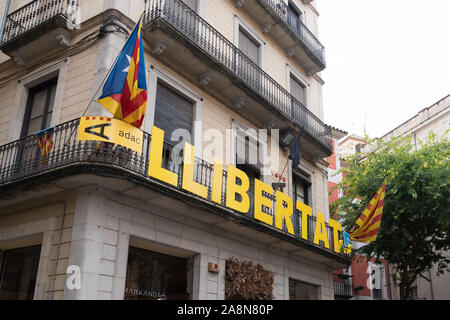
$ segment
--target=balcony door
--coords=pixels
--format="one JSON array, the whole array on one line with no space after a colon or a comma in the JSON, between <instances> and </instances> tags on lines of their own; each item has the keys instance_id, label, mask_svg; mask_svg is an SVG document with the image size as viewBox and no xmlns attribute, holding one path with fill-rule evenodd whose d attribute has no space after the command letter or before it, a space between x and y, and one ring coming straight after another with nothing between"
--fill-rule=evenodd
<instances>
[{"instance_id":1,"label":"balcony door","mask_svg":"<svg viewBox=\"0 0 450 320\"><path fill-rule=\"evenodd\" d=\"M301 22L303 18L302 15L301 11L290 1L289 0L288 7L288 23L294 31L295 32L299 35L301 34Z\"/></svg>"},{"instance_id":2,"label":"balcony door","mask_svg":"<svg viewBox=\"0 0 450 320\"><path fill-rule=\"evenodd\" d=\"M254 63L259 66L260 64L260 44L244 30L240 28L239 33L239 49Z\"/></svg>"},{"instance_id":3,"label":"balcony door","mask_svg":"<svg viewBox=\"0 0 450 320\"><path fill-rule=\"evenodd\" d=\"M37 135L35 134L50 127L52 119L57 83L57 79L55 78L32 88L29 91L28 99L21 131L21 135L22 141L19 147L16 160L16 166L15 171L18 173L26 173L31 170L34 170L39 163L43 160L43 165L47 161L41 156L41 152L38 144L39 139L43 138L43 134ZM46 151L45 158L50 154ZM47 141L51 141L51 135ZM51 133L45 133L47 136ZM47 149L51 152L51 148Z\"/></svg>"},{"instance_id":4,"label":"balcony door","mask_svg":"<svg viewBox=\"0 0 450 320\"><path fill-rule=\"evenodd\" d=\"M197 12L198 8L198 0L165 0L164 3L165 1L166 8L170 10L171 12L172 10L175 12L179 10L183 10L188 11L186 10L190 9L195 12Z\"/></svg>"},{"instance_id":5,"label":"balcony door","mask_svg":"<svg viewBox=\"0 0 450 320\"><path fill-rule=\"evenodd\" d=\"M302 106L306 106L306 101L307 91L306 86L295 77L291 74L290 77L290 92L294 99L292 102L291 116L295 119L301 121L302 119L301 114ZM298 102L300 102L300 106Z\"/></svg>"},{"instance_id":6,"label":"balcony door","mask_svg":"<svg viewBox=\"0 0 450 320\"><path fill-rule=\"evenodd\" d=\"M239 31L239 49L243 55L238 55L238 68L240 77L246 80L255 89L259 91L261 84L261 44L248 32L240 26ZM249 63L247 58L254 63Z\"/></svg>"},{"instance_id":7,"label":"balcony door","mask_svg":"<svg viewBox=\"0 0 450 320\"><path fill-rule=\"evenodd\" d=\"M32 88L29 91L29 95L21 133L22 138L33 134L49 127L50 127L53 112L54 102L57 84L57 80L56 78Z\"/></svg>"},{"instance_id":8,"label":"balcony door","mask_svg":"<svg viewBox=\"0 0 450 320\"><path fill-rule=\"evenodd\" d=\"M307 176L306 174L300 173L298 169L293 168L293 187L294 203L300 202L308 206L312 207L312 186L311 177ZM302 228L302 222L299 215L295 214L294 217L294 229L297 230L298 228L300 235ZM307 233L309 239L314 233L314 226L310 217L308 220L308 229Z\"/></svg>"},{"instance_id":9,"label":"balcony door","mask_svg":"<svg viewBox=\"0 0 450 320\"><path fill-rule=\"evenodd\" d=\"M165 16L166 16L175 24L179 25L183 29L186 36L190 37L193 41L197 42L199 38L200 24L200 19L197 14L198 12L198 0L164 0L164 6L163 11Z\"/></svg>"},{"instance_id":10,"label":"balcony door","mask_svg":"<svg viewBox=\"0 0 450 320\"><path fill-rule=\"evenodd\" d=\"M176 140L182 135L183 140L192 144L193 127L194 119L194 102L164 83L158 82L157 86L155 110L154 121L154 125L165 132L164 138L166 142L173 146L181 142L181 140ZM182 160L182 153L178 154L179 159L173 159L170 148L165 148L163 156L163 164L168 169L174 172L178 173L181 163L179 160Z\"/></svg>"},{"instance_id":11,"label":"balcony door","mask_svg":"<svg viewBox=\"0 0 450 320\"><path fill-rule=\"evenodd\" d=\"M257 132L246 127L242 124L234 120L232 124L233 136L233 144L235 167L246 173L249 179L249 189L248 193L250 200L250 213L253 214L254 210L254 193L255 179L263 180L262 169L262 160L260 157L260 149L268 146L259 140ZM235 196L237 201L243 201L240 195L236 194ZM241 181L237 181L238 184L241 184ZM268 214L270 214L270 212L266 210Z\"/></svg>"}]
</instances>

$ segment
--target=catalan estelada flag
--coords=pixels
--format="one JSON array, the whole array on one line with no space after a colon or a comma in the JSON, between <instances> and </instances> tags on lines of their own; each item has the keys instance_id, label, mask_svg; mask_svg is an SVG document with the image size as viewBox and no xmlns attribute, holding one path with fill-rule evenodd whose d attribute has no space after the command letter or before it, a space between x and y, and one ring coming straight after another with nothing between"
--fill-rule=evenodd
<instances>
[{"instance_id":1,"label":"catalan estelada flag","mask_svg":"<svg viewBox=\"0 0 450 320\"><path fill-rule=\"evenodd\" d=\"M384 181L380 188L371 200L363 212L360 216L355 222L358 227L355 231L351 233L351 240L366 243L376 240L381 223L385 195L386 185L386 181Z\"/></svg>"},{"instance_id":2,"label":"catalan estelada flag","mask_svg":"<svg viewBox=\"0 0 450 320\"><path fill-rule=\"evenodd\" d=\"M53 134L50 132L46 132L41 135L40 135L38 139L38 143L41 155L43 158L47 158L53 148Z\"/></svg>"},{"instance_id":3,"label":"catalan estelada flag","mask_svg":"<svg viewBox=\"0 0 450 320\"><path fill-rule=\"evenodd\" d=\"M147 89L143 43L141 36L142 18L141 18L127 41L110 74L103 88L103 93L97 102L110 111L115 119L119 119L131 124L137 128L141 127L145 114L147 102Z\"/></svg>"}]
</instances>

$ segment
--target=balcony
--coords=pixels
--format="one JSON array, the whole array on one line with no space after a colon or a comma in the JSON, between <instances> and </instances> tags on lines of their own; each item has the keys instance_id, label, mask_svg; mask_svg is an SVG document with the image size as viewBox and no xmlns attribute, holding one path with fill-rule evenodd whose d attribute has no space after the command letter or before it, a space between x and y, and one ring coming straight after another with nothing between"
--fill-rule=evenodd
<instances>
[{"instance_id":1,"label":"balcony","mask_svg":"<svg viewBox=\"0 0 450 320\"><path fill-rule=\"evenodd\" d=\"M201 86L212 95L217 97L235 111L240 113L262 127L269 127L282 130L289 128L302 132L302 151L306 153L306 158L315 159L324 158L332 154L331 135L331 129L251 60L227 39L180 0L165 1L161 0L146 0L145 5L144 27L143 36L152 46L153 55Z\"/></svg>"},{"instance_id":2,"label":"balcony","mask_svg":"<svg viewBox=\"0 0 450 320\"><path fill-rule=\"evenodd\" d=\"M234 0L237 7L243 9L256 20L261 26L263 32L271 35L284 49L288 57L291 57L304 67L308 74L313 74L322 71L326 66L324 46L320 42L301 20L297 17L283 0Z\"/></svg>"},{"instance_id":3,"label":"balcony","mask_svg":"<svg viewBox=\"0 0 450 320\"><path fill-rule=\"evenodd\" d=\"M6 19L4 31L1 39L0 48L3 52L13 58L20 66L26 66L29 60L49 50L56 48L60 46L65 47L69 45L72 38L72 34L75 27L75 13L79 5L79 0L36 0L7 15Z\"/></svg>"},{"instance_id":4,"label":"balcony","mask_svg":"<svg viewBox=\"0 0 450 320\"><path fill-rule=\"evenodd\" d=\"M343 254L334 253L333 230L326 224L330 250L321 242L317 245L313 243L316 221L316 217L308 217L308 240L301 238L302 231L301 212L296 211L293 216L294 235L289 234L285 226L281 230L254 219L254 208L252 204L248 213L244 215L225 207L225 190L222 190L222 204L217 204L211 200L212 187L213 165L200 159L195 159L195 181L207 187L209 196L206 200L184 190L181 186L182 166L174 164L169 159L172 146L164 144L162 166L178 175L178 185L175 187L148 176L148 153L152 136L144 131L143 150L142 154L113 144L91 141L77 141L77 133L80 119L76 119L69 122L58 125L46 133L49 140L54 143L48 155L42 156L38 144L41 136L37 134L0 146L0 202L10 199L21 201L30 193L44 189L45 196L49 196L50 185L64 185L66 190L76 188L73 184L69 185L78 175L79 185L94 184L106 184L113 189L119 185L128 184L125 189L135 198L148 202L152 199L160 199L158 204L152 203L150 205L168 206L180 213L189 212L190 217L197 215L198 219L203 219L209 223L214 220L214 225L255 238L255 240L273 244L300 256L310 258L314 256L317 261L330 264L335 268L341 268L350 263L350 259ZM226 186L227 172L223 170L223 182ZM251 189L248 194L252 203L253 194ZM268 214L275 215L274 210L267 209ZM267 195L271 200L276 200L273 196ZM106 182L100 179L113 179Z\"/></svg>"},{"instance_id":5,"label":"balcony","mask_svg":"<svg viewBox=\"0 0 450 320\"><path fill-rule=\"evenodd\" d=\"M351 281L349 279L345 279L345 280L334 281L334 291L335 299L348 299L352 297L353 297L353 290Z\"/></svg>"}]
</instances>

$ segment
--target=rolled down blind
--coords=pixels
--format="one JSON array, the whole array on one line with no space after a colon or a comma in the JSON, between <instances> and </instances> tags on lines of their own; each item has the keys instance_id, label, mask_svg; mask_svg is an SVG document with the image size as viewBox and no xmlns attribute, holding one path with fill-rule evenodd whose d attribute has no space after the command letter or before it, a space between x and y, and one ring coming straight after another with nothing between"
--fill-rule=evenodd
<instances>
[{"instance_id":1,"label":"rolled down blind","mask_svg":"<svg viewBox=\"0 0 450 320\"><path fill-rule=\"evenodd\" d=\"M256 64L259 65L260 60L259 53L259 44L257 43L253 40L245 33L241 30L239 32L239 49Z\"/></svg>"},{"instance_id":2,"label":"rolled down blind","mask_svg":"<svg viewBox=\"0 0 450 320\"><path fill-rule=\"evenodd\" d=\"M197 12L197 1L199 0L183 0L184 3L192 9L192 10Z\"/></svg>"},{"instance_id":3,"label":"rolled down blind","mask_svg":"<svg viewBox=\"0 0 450 320\"><path fill-rule=\"evenodd\" d=\"M170 10L176 12L183 8L183 7L180 3L180 1L170 0L166 0L165 3L169 11ZM196 12L197 12L197 1L199 0L183 0L183 3L189 7L191 9Z\"/></svg>"},{"instance_id":4,"label":"rolled down blind","mask_svg":"<svg viewBox=\"0 0 450 320\"><path fill-rule=\"evenodd\" d=\"M193 103L165 85L160 83L157 86L156 103L154 125L159 128L165 131L165 141L171 141L171 136L174 131L178 129L186 129L192 136L193 118Z\"/></svg>"},{"instance_id":5,"label":"rolled down blind","mask_svg":"<svg viewBox=\"0 0 450 320\"><path fill-rule=\"evenodd\" d=\"M306 104L306 87L303 85L293 77L291 75L290 80L290 87L291 95L301 103L304 105Z\"/></svg>"}]
</instances>

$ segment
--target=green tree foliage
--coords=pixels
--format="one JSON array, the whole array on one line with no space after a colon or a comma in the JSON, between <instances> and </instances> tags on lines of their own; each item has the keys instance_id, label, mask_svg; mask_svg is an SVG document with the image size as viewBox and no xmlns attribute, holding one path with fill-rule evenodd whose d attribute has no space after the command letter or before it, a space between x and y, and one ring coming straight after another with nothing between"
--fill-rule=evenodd
<instances>
[{"instance_id":1,"label":"green tree foliage","mask_svg":"<svg viewBox=\"0 0 450 320\"><path fill-rule=\"evenodd\" d=\"M434 263L438 266L438 276L450 268L450 259L442 253L450 249L450 191L449 187L450 169L450 154L449 141L446 137L439 138L431 132L429 137L417 147L411 138L394 138L390 141L370 140L364 154L356 154L346 159L348 167L341 170L347 175L336 187L345 194L332 204L331 209L334 214L339 216L346 231L350 232L354 226L354 223L378 188L381 181L386 177L386 192L381 227L376 241L369 243L356 252L369 258L386 259L396 270L394 281L400 287L400 299L407 299L411 286L418 277L430 270Z\"/></svg>"}]
</instances>

